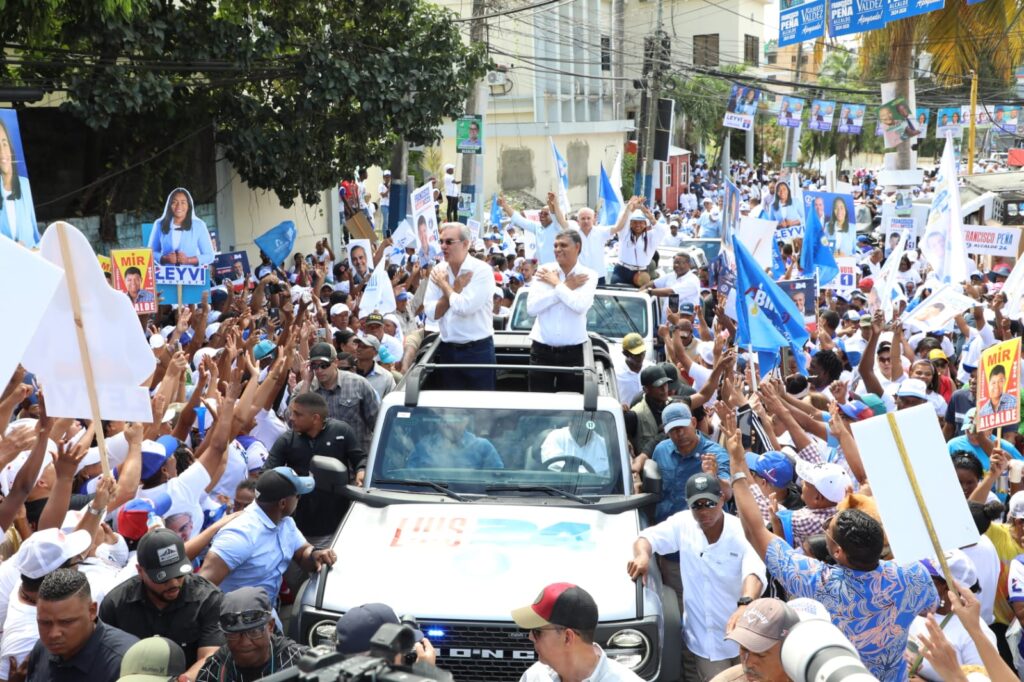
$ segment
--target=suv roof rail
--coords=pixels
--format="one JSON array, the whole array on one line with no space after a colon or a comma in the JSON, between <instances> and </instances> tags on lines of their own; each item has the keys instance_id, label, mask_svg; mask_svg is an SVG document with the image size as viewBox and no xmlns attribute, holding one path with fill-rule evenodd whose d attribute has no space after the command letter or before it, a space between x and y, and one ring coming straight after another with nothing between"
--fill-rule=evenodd
<instances>
[{"instance_id":1,"label":"suv roof rail","mask_svg":"<svg viewBox=\"0 0 1024 682\"><path fill-rule=\"evenodd\" d=\"M530 365L513 366L516 371L524 371L528 374L533 371L566 374L582 374L584 382L583 390L584 410L593 411L597 409L597 401L599 393L597 373L594 368L593 346L589 338L584 344L584 362L586 366L568 367L564 366ZM430 362L435 349L430 349L421 362L411 367L404 380L404 406L409 407L417 406L423 382L429 374L436 370L451 369L509 369L508 365L494 364L445 364Z\"/></svg>"}]
</instances>

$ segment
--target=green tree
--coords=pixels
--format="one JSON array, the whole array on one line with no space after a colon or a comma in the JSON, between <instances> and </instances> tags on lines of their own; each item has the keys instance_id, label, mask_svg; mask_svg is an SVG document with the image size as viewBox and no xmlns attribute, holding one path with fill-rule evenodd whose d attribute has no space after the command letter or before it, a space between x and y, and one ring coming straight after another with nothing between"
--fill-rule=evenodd
<instances>
[{"instance_id":1,"label":"green tree","mask_svg":"<svg viewBox=\"0 0 1024 682\"><path fill-rule=\"evenodd\" d=\"M718 76L697 75L678 75L673 78L674 83L666 95L675 99L677 109L685 115L686 123L683 135L684 143L688 148L695 150L703 144L718 143L723 137L723 121L732 83ZM729 73L738 74L743 71L743 66L729 66L722 69Z\"/></svg>"},{"instance_id":2,"label":"green tree","mask_svg":"<svg viewBox=\"0 0 1024 682\"><path fill-rule=\"evenodd\" d=\"M465 98L489 66L483 45L465 45L453 14L425 0L252 0L106 0L102 2L45 0L51 28L23 21L20 27L3 26L10 41L26 46L18 69L7 69L13 81L27 84L44 82L68 95L62 107L95 130L118 130L107 151L110 172L132 166L205 127L239 175L250 186L275 192L284 207L299 198L312 205L319 201L320 193L360 167L384 162L397 139L430 146L439 140L441 122L462 113ZM140 171L156 173L167 169L168 158L160 158Z\"/></svg>"}]
</instances>

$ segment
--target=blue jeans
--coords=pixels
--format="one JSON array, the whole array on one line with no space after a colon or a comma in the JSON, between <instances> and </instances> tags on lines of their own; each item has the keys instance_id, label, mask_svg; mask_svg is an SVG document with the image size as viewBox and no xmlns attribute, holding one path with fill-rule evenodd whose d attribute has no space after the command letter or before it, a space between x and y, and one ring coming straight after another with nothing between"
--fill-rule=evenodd
<instances>
[{"instance_id":1,"label":"blue jeans","mask_svg":"<svg viewBox=\"0 0 1024 682\"><path fill-rule=\"evenodd\" d=\"M618 264L615 264L611 277L611 284L627 284L635 287L634 281L635 271Z\"/></svg>"},{"instance_id":2,"label":"blue jeans","mask_svg":"<svg viewBox=\"0 0 1024 682\"><path fill-rule=\"evenodd\" d=\"M496 364L493 337L489 336L482 339L464 344L441 342L434 360L438 364ZM495 371L487 369L466 369L446 368L435 371L442 390L472 390L491 391L495 390Z\"/></svg>"},{"instance_id":3,"label":"blue jeans","mask_svg":"<svg viewBox=\"0 0 1024 682\"><path fill-rule=\"evenodd\" d=\"M390 236L391 232L389 225L389 205L385 205L380 208L382 216L382 235L386 237Z\"/></svg>"}]
</instances>

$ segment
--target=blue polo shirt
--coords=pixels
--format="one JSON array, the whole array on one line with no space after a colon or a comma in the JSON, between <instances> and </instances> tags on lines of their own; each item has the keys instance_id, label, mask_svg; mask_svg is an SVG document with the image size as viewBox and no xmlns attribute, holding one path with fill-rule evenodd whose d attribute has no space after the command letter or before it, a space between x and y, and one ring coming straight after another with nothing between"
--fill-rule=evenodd
<instances>
[{"instance_id":1,"label":"blue polo shirt","mask_svg":"<svg viewBox=\"0 0 1024 682\"><path fill-rule=\"evenodd\" d=\"M252 503L238 516L216 534L210 549L226 563L230 571L219 586L222 592L226 593L242 587L262 587L275 602L285 571L294 554L308 542L290 517L285 518L276 526L256 503Z\"/></svg>"},{"instance_id":2,"label":"blue polo shirt","mask_svg":"<svg viewBox=\"0 0 1024 682\"><path fill-rule=\"evenodd\" d=\"M718 477L723 480L728 480L730 475L728 454L725 449L702 433L698 433L698 443L692 452L684 454L678 452L672 440L666 438L655 447L652 457L658 465L662 478L662 499L658 502L655 512L655 523L659 523L676 513L688 509L685 494L685 485L688 478L701 471L701 456L707 453L714 454L718 464Z\"/></svg>"}]
</instances>

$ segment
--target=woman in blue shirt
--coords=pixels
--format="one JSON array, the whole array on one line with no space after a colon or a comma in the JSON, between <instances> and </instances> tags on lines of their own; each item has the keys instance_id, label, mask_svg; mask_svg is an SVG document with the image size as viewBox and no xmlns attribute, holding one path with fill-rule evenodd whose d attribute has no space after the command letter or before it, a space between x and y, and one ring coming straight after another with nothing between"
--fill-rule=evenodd
<instances>
[{"instance_id":1,"label":"woman in blue shirt","mask_svg":"<svg viewBox=\"0 0 1024 682\"><path fill-rule=\"evenodd\" d=\"M40 237L37 227L33 202L28 177L17 173L15 154L12 140L5 123L0 119L0 180L2 187L0 194L0 234L32 248L38 244Z\"/></svg>"},{"instance_id":2,"label":"woman in blue shirt","mask_svg":"<svg viewBox=\"0 0 1024 682\"><path fill-rule=\"evenodd\" d=\"M157 263L167 265L209 265L214 260L214 253L207 225L203 220L194 215L194 203L188 191L183 188L175 188L168 196L163 215L154 225L148 245L153 251L153 257Z\"/></svg>"},{"instance_id":3,"label":"woman in blue shirt","mask_svg":"<svg viewBox=\"0 0 1024 682\"><path fill-rule=\"evenodd\" d=\"M801 226L803 219L799 205L793 201L791 189L788 183L780 180L776 185L774 201L769 205L769 219L776 221L779 228L794 227Z\"/></svg>"}]
</instances>

